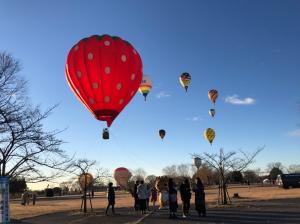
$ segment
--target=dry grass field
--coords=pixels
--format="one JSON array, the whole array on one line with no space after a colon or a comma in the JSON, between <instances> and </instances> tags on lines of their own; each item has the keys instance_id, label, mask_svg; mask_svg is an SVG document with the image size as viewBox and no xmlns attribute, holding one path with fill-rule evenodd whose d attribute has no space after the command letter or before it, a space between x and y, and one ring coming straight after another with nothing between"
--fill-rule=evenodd
<instances>
[{"instance_id":1,"label":"dry grass field","mask_svg":"<svg viewBox=\"0 0 300 224\"><path fill-rule=\"evenodd\" d=\"M40 216L46 214L62 214L69 212L81 214L78 212L81 204L81 199L42 199L37 201L36 205L22 206L19 201L12 201L10 205L11 213L11 218L20 220L31 218L36 216ZM238 193L241 198L233 200L233 205L228 208L238 207L243 204L253 201L257 204L264 201L279 199L285 199L300 198L300 188L286 190L278 187L271 187L251 186L250 188L243 186L233 186L229 188L229 194L231 198L234 193ZM137 219L141 217L134 215L133 208L132 209L133 200L130 194L123 192L117 192L116 197L116 211L121 210L128 214L133 214L131 218ZM96 193L96 197L92 199L92 203L94 210L103 212L107 202L105 196L105 192ZM206 189L206 200L208 205L208 209L213 209L217 207L216 204L218 193L218 189ZM116 223L123 223L121 222L113 222Z\"/></svg>"}]
</instances>

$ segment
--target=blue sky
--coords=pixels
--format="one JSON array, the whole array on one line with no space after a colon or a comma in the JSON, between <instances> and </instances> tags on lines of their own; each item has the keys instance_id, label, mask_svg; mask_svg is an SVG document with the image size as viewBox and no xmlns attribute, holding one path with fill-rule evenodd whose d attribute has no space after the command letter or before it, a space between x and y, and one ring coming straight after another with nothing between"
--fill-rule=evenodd
<instances>
[{"instance_id":1,"label":"blue sky","mask_svg":"<svg viewBox=\"0 0 300 224\"><path fill-rule=\"evenodd\" d=\"M191 163L190 153L197 153L217 151L221 146L227 151L241 149L251 152L260 146L266 145L265 149L256 159L255 167L265 168L267 163L279 161L286 165L299 163L300 153L300 111L299 107L300 95L300 12L300 2L295 0L279 1L182 1L175 0L157 1L49 1L11 1L0 2L0 51L7 51L22 62L23 69L21 73L29 82L28 90L32 103L40 105L45 109L56 103L61 104L44 124L47 129L68 129L59 136L68 142L62 146L70 154L75 153L78 158L97 159L101 166L111 169L122 166L134 169L142 167L150 174L161 174L161 169L167 165L185 163ZM100 137L104 125L93 118L75 97L65 81L64 66L69 49L79 40L94 34L109 34L119 36L133 44L142 57L144 72L152 78L154 87L145 102L139 92L117 118L110 129L111 137L110 141L105 141ZM207 111L213 106L207 97L207 91L212 88L219 89L219 97L216 106L216 118L210 118ZM189 72L193 78L187 95L179 83L178 77L183 72ZM215 128L216 138L212 148L203 137L203 130L209 127ZM161 127L168 133L162 142L158 135L158 131ZM246 97L251 104L232 104L239 99L243 102Z\"/></svg>"}]
</instances>

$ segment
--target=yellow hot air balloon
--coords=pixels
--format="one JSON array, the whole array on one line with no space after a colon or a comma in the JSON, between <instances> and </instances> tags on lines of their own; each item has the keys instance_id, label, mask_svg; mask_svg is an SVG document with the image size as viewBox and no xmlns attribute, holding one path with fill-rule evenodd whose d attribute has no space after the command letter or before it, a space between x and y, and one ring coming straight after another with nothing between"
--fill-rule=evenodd
<instances>
[{"instance_id":1,"label":"yellow hot air balloon","mask_svg":"<svg viewBox=\"0 0 300 224\"><path fill-rule=\"evenodd\" d=\"M144 96L146 102L146 98L148 94L152 88L152 82L149 76L145 75L144 74L139 88L139 92Z\"/></svg>"},{"instance_id":2,"label":"yellow hot air balloon","mask_svg":"<svg viewBox=\"0 0 300 224\"><path fill-rule=\"evenodd\" d=\"M185 72L184 74L183 72L179 78L180 84L185 88L186 92L191 81L191 77L190 74Z\"/></svg>"},{"instance_id":3,"label":"yellow hot air balloon","mask_svg":"<svg viewBox=\"0 0 300 224\"><path fill-rule=\"evenodd\" d=\"M208 95L209 99L215 104L216 100L218 96L218 91L214 89L210 90L209 89Z\"/></svg>"},{"instance_id":4,"label":"yellow hot air balloon","mask_svg":"<svg viewBox=\"0 0 300 224\"><path fill-rule=\"evenodd\" d=\"M215 137L215 131L211 128L207 128L204 132L204 136L210 143L211 145Z\"/></svg>"}]
</instances>

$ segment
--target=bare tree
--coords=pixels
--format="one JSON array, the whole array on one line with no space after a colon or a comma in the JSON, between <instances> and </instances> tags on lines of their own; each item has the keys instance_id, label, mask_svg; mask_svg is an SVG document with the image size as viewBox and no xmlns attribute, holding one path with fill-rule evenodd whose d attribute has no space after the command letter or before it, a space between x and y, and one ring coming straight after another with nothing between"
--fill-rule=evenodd
<instances>
[{"instance_id":1,"label":"bare tree","mask_svg":"<svg viewBox=\"0 0 300 224\"><path fill-rule=\"evenodd\" d=\"M281 170L285 169L284 168L284 167L281 162L270 162L272 163L268 163L267 168L268 172L270 172L273 168L277 168Z\"/></svg>"},{"instance_id":2,"label":"bare tree","mask_svg":"<svg viewBox=\"0 0 300 224\"><path fill-rule=\"evenodd\" d=\"M258 153L262 151L264 147L259 147L255 152L250 154L244 152L240 150L240 155L233 151L233 152L224 153L223 149L221 148L219 153L203 153L202 155L194 154L193 157L198 157L211 168L217 170L219 177L219 190L218 203L226 205L231 202L228 194L227 187L227 181L226 174L231 171L242 171L247 168L250 164L254 162L254 158L258 155Z\"/></svg>"},{"instance_id":3,"label":"bare tree","mask_svg":"<svg viewBox=\"0 0 300 224\"><path fill-rule=\"evenodd\" d=\"M209 185L215 182L217 182L220 180L214 180L214 173L213 169L209 166L205 164L201 164L203 165L197 170L193 176L194 181L197 177L200 177L203 183Z\"/></svg>"},{"instance_id":4,"label":"bare tree","mask_svg":"<svg viewBox=\"0 0 300 224\"><path fill-rule=\"evenodd\" d=\"M95 182L103 180L103 178L107 178L110 177L108 170L101 168L102 167L95 168L95 166L97 162L94 160L82 159L78 159L72 163L72 170L69 172L76 175L77 181L78 183L78 179L82 174L84 178L84 186L81 186L84 193L83 194L83 212L86 213L87 211L87 202L86 204L87 198L87 193L88 187L92 187ZM87 183L87 176L86 174L92 171L92 170L96 171L92 174L93 178L93 179L91 183ZM90 200L91 209L92 209L92 205Z\"/></svg>"},{"instance_id":5,"label":"bare tree","mask_svg":"<svg viewBox=\"0 0 300 224\"><path fill-rule=\"evenodd\" d=\"M155 180L156 180L156 176L154 175L149 175L145 178L145 182L149 184L151 185L149 186L154 186Z\"/></svg>"},{"instance_id":6,"label":"bare tree","mask_svg":"<svg viewBox=\"0 0 300 224\"><path fill-rule=\"evenodd\" d=\"M300 173L300 164L291 164L288 168L288 172L291 173Z\"/></svg>"},{"instance_id":7,"label":"bare tree","mask_svg":"<svg viewBox=\"0 0 300 224\"><path fill-rule=\"evenodd\" d=\"M27 182L37 182L49 180L56 178L61 174L60 170L65 170L67 165L71 160L60 147L63 141L56 137L61 132L57 130L51 131L45 131L42 123L51 113L56 106L54 106L44 112L41 111L39 107L33 107L29 102L26 92L26 82L17 75L20 70L19 62L7 53L0 53L0 176L14 177L21 176L25 177ZM49 168L46 173L44 167Z\"/></svg>"},{"instance_id":8,"label":"bare tree","mask_svg":"<svg viewBox=\"0 0 300 224\"><path fill-rule=\"evenodd\" d=\"M175 165L170 165L172 166L168 166L162 169L162 173L167 176L172 177L177 177L178 175L177 170L177 166Z\"/></svg>"},{"instance_id":9,"label":"bare tree","mask_svg":"<svg viewBox=\"0 0 300 224\"><path fill-rule=\"evenodd\" d=\"M177 174L182 177L191 177L191 172L192 166L189 164L181 164L177 166Z\"/></svg>"},{"instance_id":10,"label":"bare tree","mask_svg":"<svg viewBox=\"0 0 300 224\"><path fill-rule=\"evenodd\" d=\"M136 181L137 180L144 180L147 174L147 173L143 168L140 168L133 170L133 175L132 179Z\"/></svg>"}]
</instances>

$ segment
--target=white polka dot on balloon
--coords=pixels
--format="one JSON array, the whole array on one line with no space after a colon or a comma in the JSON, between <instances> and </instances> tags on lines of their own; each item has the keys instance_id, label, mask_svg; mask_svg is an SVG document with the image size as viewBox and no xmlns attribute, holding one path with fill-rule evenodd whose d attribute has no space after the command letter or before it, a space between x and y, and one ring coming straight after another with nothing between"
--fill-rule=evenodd
<instances>
[{"instance_id":1,"label":"white polka dot on balloon","mask_svg":"<svg viewBox=\"0 0 300 224\"><path fill-rule=\"evenodd\" d=\"M106 46L110 46L110 41L106 40L105 42L104 40L104 45Z\"/></svg>"},{"instance_id":2,"label":"white polka dot on balloon","mask_svg":"<svg viewBox=\"0 0 300 224\"><path fill-rule=\"evenodd\" d=\"M120 83L119 82L116 86L116 89L119 90L122 88L122 84Z\"/></svg>"},{"instance_id":3,"label":"white polka dot on balloon","mask_svg":"<svg viewBox=\"0 0 300 224\"><path fill-rule=\"evenodd\" d=\"M136 76L134 72L131 76L131 80L134 80Z\"/></svg>"},{"instance_id":4,"label":"white polka dot on balloon","mask_svg":"<svg viewBox=\"0 0 300 224\"><path fill-rule=\"evenodd\" d=\"M77 77L80 78L82 77L82 73L79 71L77 71L76 74Z\"/></svg>"},{"instance_id":5,"label":"white polka dot on balloon","mask_svg":"<svg viewBox=\"0 0 300 224\"><path fill-rule=\"evenodd\" d=\"M104 102L108 103L109 101L110 103L110 97L109 96L105 96L104 98Z\"/></svg>"},{"instance_id":6,"label":"white polka dot on balloon","mask_svg":"<svg viewBox=\"0 0 300 224\"><path fill-rule=\"evenodd\" d=\"M111 72L111 71L110 67L105 67L105 72L106 74L110 74Z\"/></svg>"},{"instance_id":7,"label":"white polka dot on balloon","mask_svg":"<svg viewBox=\"0 0 300 224\"><path fill-rule=\"evenodd\" d=\"M126 62L127 58L126 55L122 55L121 58L122 61L125 62Z\"/></svg>"},{"instance_id":8,"label":"white polka dot on balloon","mask_svg":"<svg viewBox=\"0 0 300 224\"><path fill-rule=\"evenodd\" d=\"M125 99L120 99L119 102L119 104L123 104L124 100Z\"/></svg>"},{"instance_id":9,"label":"white polka dot on balloon","mask_svg":"<svg viewBox=\"0 0 300 224\"><path fill-rule=\"evenodd\" d=\"M100 85L96 82L93 82L92 85L93 89L97 89L99 86Z\"/></svg>"},{"instance_id":10,"label":"white polka dot on balloon","mask_svg":"<svg viewBox=\"0 0 300 224\"><path fill-rule=\"evenodd\" d=\"M88 59L91 60L93 59L93 54L92 53L88 53Z\"/></svg>"}]
</instances>

